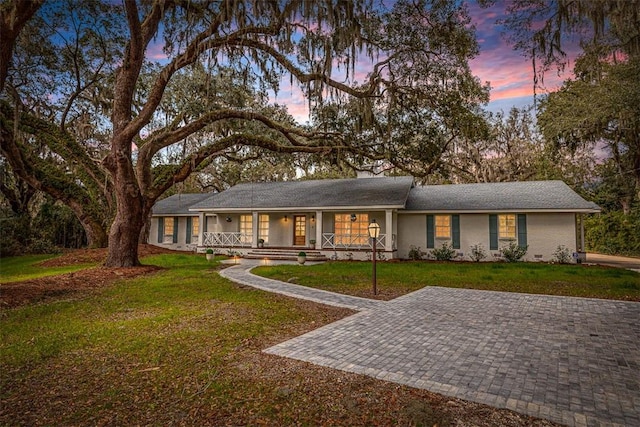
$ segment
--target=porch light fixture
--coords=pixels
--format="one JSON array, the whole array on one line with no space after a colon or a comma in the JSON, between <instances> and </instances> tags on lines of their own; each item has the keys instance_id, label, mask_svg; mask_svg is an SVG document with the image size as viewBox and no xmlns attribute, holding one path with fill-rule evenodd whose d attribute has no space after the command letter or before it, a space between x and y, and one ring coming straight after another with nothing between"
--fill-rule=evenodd
<instances>
[{"instance_id":1,"label":"porch light fixture","mask_svg":"<svg viewBox=\"0 0 640 427\"><path fill-rule=\"evenodd\" d=\"M226 222L232 222L232 218L229 216L226 217Z\"/></svg>"},{"instance_id":2,"label":"porch light fixture","mask_svg":"<svg viewBox=\"0 0 640 427\"><path fill-rule=\"evenodd\" d=\"M312 223L315 222L315 215L312 215L311 217L311 221Z\"/></svg>"},{"instance_id":3,"label":"porch light fixture","mask_svg":"<svg viewBox=\"0 0 640 427\"><path fill-rule=\"evenodd\" d=\"M288 220L288 216L286 215L284 215L284 222L287 222Z\"/></svg>"},{"instance_id":4,"label":"porch light fixture","mask_svg":"<svg viewBox=\"0 0 640 427\"><path fill-rule=\"evenodd\" d=\"M373 218L368 226L368 230L369 236L372 240L372 266L373 264L372 282L373 294L377 295L376 265L376 252L377 240L379 236L380 230L380 225Z\"/></svg>"},{"instance_id":5,"label":"porch light fixture","mask_svg":"<svg viewBox=\"0 0 640 427\"><path fill-rule=\"evenodd\" d=\"M357 216L354 212L353 215L352 213L350 219L353 223L354 222L357 220Z\"/></svg>"}]
</instances>

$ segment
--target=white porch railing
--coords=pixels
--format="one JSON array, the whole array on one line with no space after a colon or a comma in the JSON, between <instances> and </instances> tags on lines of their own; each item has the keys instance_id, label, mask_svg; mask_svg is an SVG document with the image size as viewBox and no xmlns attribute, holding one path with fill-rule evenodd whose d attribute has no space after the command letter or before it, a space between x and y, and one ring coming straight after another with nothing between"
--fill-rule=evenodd
<instances>
[{"instance_id":1,"label":"white porch railing","mask_svg":"<svg viewBox=\"0 0 640 427\"><path fill-rule=\"evenodd\" d=\"M209 247L251 247L252 238L252 234L236 232L204 232L204 240L202 246Z\"/></svg>"},{"instance_id":2,"label":"white porch railing","mask_svg":"<svg viewBox=\"0 0 640 427\"><path fill-rule=\"evenodd\" d=\"M372 249L371 239L368 234L349 234L336 236L336 233L322 233L322 249ZM385 249L386 245L387 234L380 234L377 239L376 244L376 249ZM392 241L392 249L396 250L396 234L391 235Z\"/></svg>"}]
</instances>

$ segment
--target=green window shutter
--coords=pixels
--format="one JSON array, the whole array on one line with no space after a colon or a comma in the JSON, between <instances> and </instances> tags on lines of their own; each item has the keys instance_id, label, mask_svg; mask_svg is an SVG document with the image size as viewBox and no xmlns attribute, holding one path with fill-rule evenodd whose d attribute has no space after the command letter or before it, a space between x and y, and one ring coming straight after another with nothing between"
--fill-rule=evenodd
<instances>
[{"instance_id":1,"label":"green window shutter","mask_svg":"<svg viewBox=\"0 0 640 427\"><path fill-rule=\"evenodd\" d=\"M527 231L526 214L518 214L517 217L518 239L518 244L521 248L527 246Z\"/></svg>"},{"instance_id":2,"label":"green window shutter","mask_svg":"<svg viewBox=\"0 0 640 427\"><path fill-rule=\"evenodd\" d=\"M192 231L192 219L191 217L187 217L186 230L186 237L185 241L188 245L189 244L191 243Z\"/></svg>"},{"instance_id":3,"label":"green window shutter","mask_svg":"<svg viewBox=\"0 0 640 427\"><path fill-rule=\"evenodd\" d=\"M498 218L496 214L489 214L489 223L490 245L490 250L498 250Z\"/></svg>"},{"instance_id":4,"label":"green window shutter","mask_svg":"<svg viewBox=\"0 0 640 427\"><path fill-rule=\"evenodd\" d=\"M435 236L434 219L434 215L427 215L427 248L435 248Z\"/></svg>"},{"instance_id":5,"label":"green window shutter","mask_svg":"<svg viewBox=\"0 0 640 427\"><path fill-rule=\"evenodd\" d=\"M163 243L164 237L164 217L159 217L158 220L157 240L157 243Z\"/></svg>"},{"instance_id":6,"label":"green window shutter","mask_svg":"<svg viewBox=\"0 0 640 427\"><path fill-rule=\"evenodd\" d=\"M452 234L452 245L454 249L460 249L460 216L456 214L451 216Z\"/></svg>"},{"instance_id":7,"label":"green window shutter","mask_svg":"<svg viewBox=\"0 0 640 427\"><path fill-rule=\"evenodd\" d=\"M179 219L178 217L174 217L174 221L173 238L173 243L177 243L178 241L178 228L179 222L178 224Z\"/></svg>"}]
</instances>

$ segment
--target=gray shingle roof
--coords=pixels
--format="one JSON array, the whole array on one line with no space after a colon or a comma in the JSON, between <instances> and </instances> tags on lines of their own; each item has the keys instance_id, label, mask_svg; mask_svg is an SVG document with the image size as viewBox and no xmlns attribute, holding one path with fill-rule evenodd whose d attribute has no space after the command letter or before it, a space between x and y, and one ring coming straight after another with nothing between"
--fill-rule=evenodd
<instances>
[{"instance_id":1,"label":"gray shingle roof","mask_svg":"<svg viewBox=\"0 0 640 427\"><path fill-rule=\"evenodd\" d=\"M152 212L153 215L180 215L189 214L193 215L194 213L189 211L189 209L192 205L201 201L211 196L211 193L190 193L186 194L176 194L159 201L154 206Z\"/></svg>"},{"instance_id":2,"label":"gray shingle roof","mask_svg":"<svg viewBox=\"0 0 640 427\"><path fill-rule=\"evenodd\" d=\"M223 192L219 193L191 206L191 210L200 209L246 209L257 208L262 209L340 207L371 207L375 206L400 208L404 206L413 183L413 177L379 177L375 178L337 179L282 182L252 183L237 185Z\"/></svg>"},{"instance_id":3,"label":"gray shingle roof","mask_svg":"<svg viewBox=\"0 0 640 427\"><path fill-rule=\"evenodd\" d=\"M535 211L539 210L593 212L601 210L597 205L582 198L562 181L548 181L439 185L413 187L412 177L387 177L381 178L339 179L306 181L239 184L221 193L187 194L177 194L157 202L153 209L153 215L181 215L194 214L194 210L203 209L227 210L240 209L289 209L293 208L308 209L327 207L395 207L407 211L448 212L501 211Z\"/></svg>"},{"instance_id":4,"label":"gray shingle roof","mask_svg":"<svg viewBox=\"0 0 640 427\"><path fill-rule=\"evenodd\" d=\"M415 187L411 190L405 210L434 211L455 211L459 212L478 211L517 211L540 210L571 211L600 211L599 207L595 203L587 201L576 193L562 181L534 181L526 182L488 183L471 184L439 185Z\"/></svg>"}]
</instances>

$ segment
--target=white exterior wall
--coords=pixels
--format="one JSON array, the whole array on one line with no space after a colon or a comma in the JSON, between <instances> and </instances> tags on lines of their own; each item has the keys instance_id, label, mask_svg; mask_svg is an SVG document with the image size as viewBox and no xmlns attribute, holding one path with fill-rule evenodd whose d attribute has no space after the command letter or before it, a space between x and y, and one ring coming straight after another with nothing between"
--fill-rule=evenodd
<instances>
[{"instance_id":1,"label":"white exterior wall","mask_svg":"<svg viewBox=\"0 0 640 427\"><path fill-rule=\"evenodd\" d=\"M421 251L426 251L427 242L426 231L426 214L409 214L399 213L397 221L397 231L398 257L404 259L408 258L409 251L412 246L419 247Z\"/></svg>"},{"instance_id":2,"label":"white exterior wall","mask_svg":"<svg viewBox=\"0 0 640 427\"><path fill-rule=\"evenodd\" d=\"M148 242L146 243L151 244L156 246L160 246L160 244L158 244L158 235L157 237L158 231L158 217L153 217L151 218Z\"/></svg>"},{"instance_id":3,"label":"white exterior wall","mask_svg":"<svg viewBox=\"0 0 640 427\"><path fill-rule=\"evenodd\" d=\"M576 252L576 242L575 213L527 213L527 242L529 247L524 259L528 261L551 261L554 253L559 245L563 245L568 248L571 253ZM481 243L489 256L485 260L490 261L500 254L498 250L490 250L489 231L489 214L460 214L460 248L456 251L462 254L462 259L469 260L470 246ZM426 223L426 214L413 214L399 213L398 218L398 257L407 258L412 245L418 247L423 251L427 252ZM451 240L435 239L436 249L445 242L451 243ZM506 245L508 241L499 241L499 247Z\"/></svg>"},{"instance_id":4,"label":"white exterior wall","mask_svg":"<svg viewBox=\"0 0 640 427\"><path fill-rule=\"evenodd\" d=\"M460 214L460 249L457 249L457 252L462 253L462 258L469 261L470 246L475 245L480 243L485 249L488 256L485 260L490 261L491 259L489 248L490 248L489 233L489 214ZM436 247L439 246L436 238Z\"/></svg>"},{"instance_id":5,"label":"white exterior wall","mask_svg":"<svg viewBox=\"0 0 640 427\"><path fill-rule=\"evenodd\" d=\"M533 261L551 261L554 253L559 245L564 245L571 253L576 252L576 244L577 236L574 213L527 213L527 241L529 248L524 260ZM419 247L423 251L428 251L426 237L426 213L417 214L402 212L393 215L393 230L387 230L385 211L368 211L370 221L375 218L381 227L381 233L397 235L397 257L407 259L411 246ZM481 243L487 251L487 261L493 260L498 251L491 251L489 239L489 214L460 214L460 248L456 251L463 254L462 259L469 260L470 246ZM269 239L265 247L291 247L293 243L293 213L279 213L269 213ZM186 216L180 216L178 222L178 242L158 243L158 217L152 217L148 243L176 250L192 250L198 243L196 238L192 236L192 244L186 245ZM311 221L311 216L316 213L307 213L306 247L310 247L309 240L316 239L316 228L322 226L322 233L334 233L335 212L324 212L319 220ZM206 231L213 232L238 232L240 225L240 214L208 216ZM447 240L435 239L435 246L439 247ZM231 216L232 222L226 222L226 216ZM508 242L500 241L498 245L502 246ZM283 221L286 214L288 221Z\"/></svg>"},{"instance_id":6,"label":"white exterior wall","mask_svg":"<svg viewBox=\"0 0 640 427\"><path fill-rule=\"evenodd\" d=\"M525 259L530 260L535 260L534 255L542 255L542 261L551 261L554 253L559 245L565 245L571 254L577 251L576 243L577 237L575 222L575 214L571 213L550 213L548 214L527 214L527 225L528 229L527 238L529 249Z\"/></svg>"},{"instance_id":7,"label":"white exterior wall","mask_svg":"<svg viewBox=\"0 0 640 427\"><path fill-rule=\"evenodd\" d=\"M269 240L267 246L282 247L292 246L293 242L293 227L294 223L292 214L288 213L269 213ZM285 222L284 216L288 216ZM310 233L307 229L307 235Z\"/></svg>"},{"instance_id":8,"label":"white exterior wall","mask_svg":"<svg viewBox=\"0 0 640 427\"><path fill-rule=\"evenodd\" d=\"M149 244L174 250L189 251L194 250L194 247L197 246L197 236L192 236L190 245L186 243L187 217L185 216L178 216L178 230L177 243L173 243L172 240L168 240L158 243L158 227L159 217L152 217L148 241ZM168 216L164 218L176 218L172 216ZM192 217L197 219L197 215Z\"/></svg>"}]
</instances>

